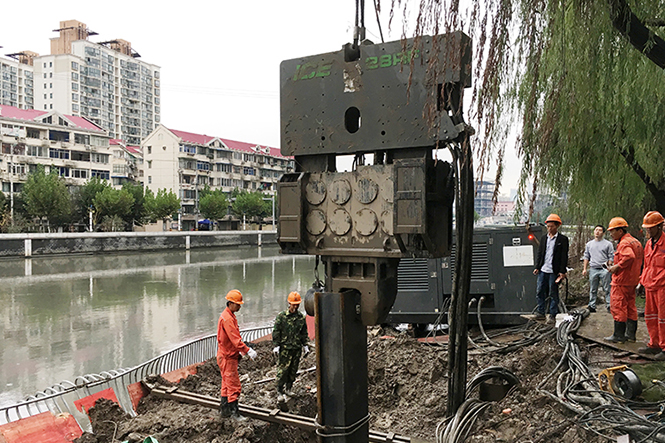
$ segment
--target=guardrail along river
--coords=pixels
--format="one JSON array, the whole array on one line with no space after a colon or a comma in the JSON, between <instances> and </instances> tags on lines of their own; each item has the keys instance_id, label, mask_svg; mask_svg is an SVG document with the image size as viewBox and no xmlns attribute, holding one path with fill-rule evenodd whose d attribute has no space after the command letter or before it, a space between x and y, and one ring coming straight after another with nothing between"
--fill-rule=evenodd
<instances>
[{"instance_id":1,"label":"guardrail along river","mask_svg":"<svg viewBox=\"0 0 665 443\"><path fill-rule=\"evenodd\" d=\"M255 247L102 255L52 256L28 259L0 259L0 322L3 334L0 349L0 405L11 404L63 380L73 380L76 376L135 366L194 338L215 333L218 318L225 305L224 295L231 289L238 288L243 294L245 303L237 315L241 328L265 325L273 321L277 313L286 307L286 297L291 290L305 292L313 282L314 257L280 255L277 247Z\"/></svg>"}]
</instances>

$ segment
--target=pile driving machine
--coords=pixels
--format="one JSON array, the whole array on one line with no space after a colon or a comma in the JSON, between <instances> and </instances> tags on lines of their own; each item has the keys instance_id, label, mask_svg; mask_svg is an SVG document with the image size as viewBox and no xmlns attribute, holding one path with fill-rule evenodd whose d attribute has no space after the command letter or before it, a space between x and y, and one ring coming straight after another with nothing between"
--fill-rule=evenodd
<instances>
[{"instance_id":1,"label":"pile driving machine","mask_svg":"<svg viewBox=\"0 0 665 443\"><path fill-rule=\"evenodd\" d=\"M386 319L397 295L397 269L401 257L439 258L449 254L452 243L452 208L455 192L456 175L452 164L436 159L435 150L462 139L468 129L461 119L463 88L471 86L471 41L464 33L456 32L410 40L357 46L348 44L340 51L284 61L281 65L281 153L295 158L295 172L283 176L278 186L279 212L278 242L284 254L308 254L320 256L325 266L325 290L315 293L307 311L316 318L317 374L320 439L326 442L368 442L367 326L379 324ZM337 155L355 155L352 172L336 172ZM372 164L365 164L365 154L373 154Z\"/></svg>"}]
</instances>

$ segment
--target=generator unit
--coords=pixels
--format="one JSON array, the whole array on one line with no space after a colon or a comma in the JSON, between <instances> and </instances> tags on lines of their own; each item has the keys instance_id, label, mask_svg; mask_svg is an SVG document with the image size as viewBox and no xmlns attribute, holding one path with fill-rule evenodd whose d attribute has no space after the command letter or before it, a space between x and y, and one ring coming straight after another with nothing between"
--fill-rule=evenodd
<instances>
[{"instance_id":1,"label":"generator unit","mask_svg":"<svg viewBox=\"0 0 665 443\"><path fill-rule=\"evenodd\" d=\"M538 251L538 241L546 231L544 226L489 226L474 229L471 281L469 300L483 298L481 316L484 325L514 325L526 322L520 315L531 313L535 307L536 277L533 273ZM392 324L404 323L421 324L434 323L443 311L447 312L452 291L452 280L456 249L454 242L451 256L433 259L417 258L402 258L399 264L397 276L397 296L386 322ZM477 304L469 312L469 323L477 323Z\"/></svg>"}]
</instances>

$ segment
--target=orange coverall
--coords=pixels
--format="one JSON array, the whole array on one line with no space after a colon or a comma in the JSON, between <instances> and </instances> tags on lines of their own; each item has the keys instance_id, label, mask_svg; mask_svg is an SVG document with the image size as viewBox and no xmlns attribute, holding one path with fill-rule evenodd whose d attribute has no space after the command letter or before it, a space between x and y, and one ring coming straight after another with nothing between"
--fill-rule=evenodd
<instances>
[{"instance_id":1,"label":"orange coverall","mask_svg":"<svg viewBox=\"0 0 665 443\"><path fill-rule=\"evenodd\" d=\"M241 353L245 354L249 351L249 347L241 340L238 324L235 314L227 307L220 316L218 323L217 339L218 343L217 358L217 362L220 369L222 379L221 388L221 397L227 397L229 403L236 401L241 393L241 386L238 371L238 363Z\"/></svg>"},{"instance_id":2,"label":"orange coverall","mask_svg":"<svg viewBox=\"0 0 665 443\"><path fill-rule=\"evenodd\" d=\"M614 320L618 322L626 322L628 319L633 320L637 320L637 312L635 302L635 289L640 280L640 275L643 259L643 248L639 241L627 233L621 237L614 255L614 264L620 268L612 275L611 298L611 312Z\"/></svg>"},{"instance_id":3,"label":"orange coverall","mask_svg":"<svg viewBox=\"0 0 665 443\"><path fill-rule=\"evenodd\" d=\"M656 348L665 349L665 235L661 234L657 242L653 243L650 238L645 245L644 268L641 279L641 283L645 289L646 300L645 311L645 320L650 338L649 347Z\"/></svg>"}]
</instances>

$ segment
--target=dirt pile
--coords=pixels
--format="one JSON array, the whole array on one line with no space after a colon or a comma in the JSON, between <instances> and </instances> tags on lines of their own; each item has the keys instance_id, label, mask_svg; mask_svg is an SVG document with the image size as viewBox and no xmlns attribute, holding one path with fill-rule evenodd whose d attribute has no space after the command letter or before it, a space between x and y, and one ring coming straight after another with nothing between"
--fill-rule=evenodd
<instances>
[{"instance_id":1,"label":"dirt pile","mask_svg":"<svg viewBox=\"0 0 665 443\"><path fill-rule=\"evenodd\" d=\"M447 346L429 345L418 341L407 334L375 328L369 332L369 395L371 418L370 429L383 432L393 432L421 440L434 441L436 425L444 419L448 386L447 371ZM470 348L469 379L488 366L503 366L517 375L522 382L510 396L495 404L480 418L470 442L525 442L530 441L576 443L586 442L599 443L607 440L576 425L574 414L564 408L560 404L537 392L536 387L554 370L562 352L551 336L538 343L504 355L485 353ZM149 395L140 402L137 417L129 418L113 402L99 401L90 411L94 434L84 434L77 443L142 442L144 438L151 435L161 443L248 442L316 442L315 434L288 427L252 420L239 424L230 419L221 419L217 410L165 400ZM276 368L271 341L255 345L258 355L257 360L242 359L239 366L243 387L241 402L270 409L278 408L274 380L265 381L275 376ZM317 415L315 371L300 375L294 386L295 395L289 403L289 412L310 417ZM178 383L183 389L207 395L218 397L221 380L215 359L203 363L196 374ZM595 362L606 362L613 357L602 347L590 347L580 342L585 359L592 367ZM313 368L315 360L313 352L303 359L301 369ZM555 376L545 385L554 391Z\"/></svg>"}]
</instances>

